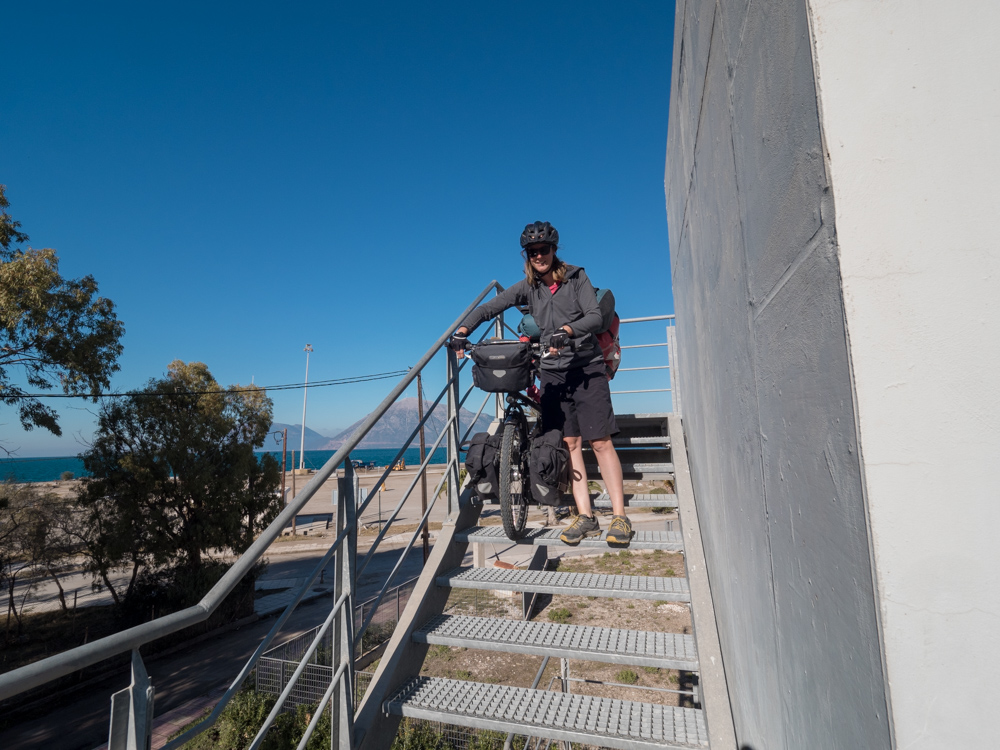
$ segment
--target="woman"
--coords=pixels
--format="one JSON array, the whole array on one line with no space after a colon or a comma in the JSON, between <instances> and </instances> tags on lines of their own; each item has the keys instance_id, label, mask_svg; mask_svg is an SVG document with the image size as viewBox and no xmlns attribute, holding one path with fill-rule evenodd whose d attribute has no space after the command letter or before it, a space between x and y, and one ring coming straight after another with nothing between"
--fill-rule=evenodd
<instances>
[{"instance_id":1,"label":"woman","mask_svg":"<svg viewBox=\"0 0 1000 750\"><path fill-rule=\"evenodd\" d=\"M625 513L621 465L610 436L618 432L603 357L595 339L602 320L594 290L583 268L568 265L557 257L559 234L549 222L536 222L526 226L521 236L526 278L513 285L492 300L476 308L465 318L451 339L451 347L462 353L468 336L479 324L516 305L527 305L541 331L540 341L543 351L547 348L550 356L542 358L540 366L541 408L543 425L561 430L570 455L572 490L579 514L573 524L559 536L567 544L578 544L584 537L601 536L600 526L592 511L582 451L583 439L589 442L596 457L611 500L614 515L606 537L609 544L628 544L632 535L631 524Z\"/></svg>"}]
</instances>

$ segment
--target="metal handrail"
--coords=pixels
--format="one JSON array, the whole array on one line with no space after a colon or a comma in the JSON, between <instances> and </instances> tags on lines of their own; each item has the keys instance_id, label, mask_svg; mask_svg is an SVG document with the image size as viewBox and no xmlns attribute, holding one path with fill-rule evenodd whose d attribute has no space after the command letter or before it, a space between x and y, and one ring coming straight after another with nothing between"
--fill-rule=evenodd
<instances>
[{"instance_id":1,"label":"metal handrail","mask_svg":"<svg viewBox=\"0 0 1000 750\"><path fill-rule=\"evenodd\" d=\"M433 455L446 435L452 420L447 420L444 428L430 449L407 490L403 495L390 515L372 544L363 564L357 570L355 576L360 577L363 573L372 559L374 551L399 513L429 464Z\"/></svg>"},{"instance_id":2,"label":"metal handrail","mask_svg":"<svg viewBox=\"0 0 1000 750\"><path fill-rule=\"evenodd\" d=\"M201 600L193 606L0 675L0 701L124 652L138 648L147 643L203 621L209 617L270 546L292 519L340 466L358 444L440 350L465 317L494 289L502 291L503 287L493 280L440 337L363 422L341 448L323 465L298 494Z\"/></svg>"},{"instance_id":3,"label":"metal handrail","mask_svg":"<svg viewBox=\"0 0 1000 750\"><path fill-rule=\"evenodd\" d=\"M671 388L663 388L620 390L611 391L612 395L643 393L674 393L673 382L674 375L671 357L672 353L670 349L669 332L671 326L668 325L668 341L660 343L655 343L624 345L619 346L622 350L629 349L661 347L668 347L668 365L620 368L617 372L626 372L660 370L671 370ZM639 317L620 319L618 323L623 324L659 321L675 321L675 314Z\"/></svg>"},{"instance_id":4,"label":"metal handrail","mask_svg":"<svg viewBox=\"0 0 1000 750\"><path fill-rule=\"evenodd\" d=\"M227 690L215 705L210 715L195 727L174 738L162 750L171 750L184 744L195 736L213 725L233 696L239 689L259 660L267 650L274 638L280 631L321 572L326 566L341 543L349 535L350 529L344 528L331 546L314 567L313 571L300 588L296 597L285 609Z\"/></svg>"},{"instance_id":5,"label":"metal handrail","mask_svg":"<svg viewBox=\"0 0 1000 750\"><path fill-rule=\"evenodd\" d=\"M665 315L620 319L619 323L623 324L628 323L645 322L663 320L674 320L676 316L673 314Z\"/></svg>"},{"instance_id":6,"label":"metal handrail","mask_svg":"<svg viewBox=\"0 0 1000 750\"><path fill-rule=\"evenodd\" d=\"M393 569L387 578L385 583L377 596L373 607L355 637L355 645L362 642L363 637L376 613L378 606L391 586L394 579L421 532L423 526L426 522L438 498L441 488L448 476L448 469L452 467L453 462L448 462L446 469L434 490L433 497L416 528L410 540L403 550Z\"/></svg>"},{"instance_id":7,"label":"metal handrail","mask_svg":"<svg viewBox=\"0 0 1000 750\"><path fill-rule=\"evenodd\" d=\"M347 601L351 593L351 589L349 587L338 599L316 634L299 663L296 669L288 681L254 739L248 750L256 750L276 717L280 713L283 706L299 678L322 641L334 618Z\"/></svg>"}]
</instances>

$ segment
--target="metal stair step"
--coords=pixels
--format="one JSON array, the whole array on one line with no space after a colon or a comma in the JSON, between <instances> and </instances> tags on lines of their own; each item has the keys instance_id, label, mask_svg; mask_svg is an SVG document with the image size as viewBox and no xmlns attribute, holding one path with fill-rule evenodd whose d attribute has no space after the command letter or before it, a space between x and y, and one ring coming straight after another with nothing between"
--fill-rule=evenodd
<instances>
[{"instance_id":1,"label":"metal stair step","mask_svg":"<svg viewBox=\"0 0 1000 750\"><path fill-rule=\"evenodd\" d=\"M625 478L641 477L653 474L673 474L675 465L671 462L631 462L623 461L621 464L622 473ZM599 464L585 461L585 469L589 478L601 475Z\"/></svg>"},{"instance_id":2,"label":"metal stair step","mask_svg":"<svg viewBox=\"0 0 1000 750\"><path fill-rule=\"evenodd\" d=\"M387 713L420 719L566 741L587 743L623 750L650 748L685 750L692 748L708 748L708 733L701 710L550 691L439 678L415 677L384 702L383 707Z\"/></svg>"},{"instance_id":3,"label":"metal stair step","mask_svg":"<svg viewBox=\"0 0 1000 750\"><path fill-rule=\"evenodd\" d=\"M470 543L490 543L571 547L559 539L562 529L540 528L527 528L519 540L509 540L501 526L476 527L455 534L455 541ZM667 551L683 551L682 534L678 531L653 531L637 530L627 548L632 549L657 549ZM600 537L587 538L574 546L592 548L608 548L605 528ZM618 544L613 549L620 548Z\"/></svg>"},{"instance_id":4,"label":"metal stair step","mask_svg":"<svg viewBox=\"0 0 1000 750\"><path fill-rule=\"evenodd\" d=\"M626 507L656 507L677 508L676 494L657 494L625 493L624 498ZM610 496L604 492L599 493L590 493L591 502L593 507L602 509L611 507ZM572 495L564 493L562 505L573 505L574 501ZM486 500L485 505L499 505L499 500Z\"/></svg>"},{"instance_id":5,"label":"metal stair step","mask_svg":"<svg viewBox=\"0 0 1000 750\"><path fill-rule=\"evenodd\" d=\"M670 415L669 413L627 413L623 414L616 414L615 419L621 429L635 424L646 424L651 423L660 424L665 423Z\"/></svg>"},{"instance_id":6,"label":"metal stair step","mask_svg":"<svg viewBox=\"0 0 1000 750\"><path fill-rule=\"evenodd\" d=\"M678 577L633 576L530 570L512 570L496 568L456 568L436 578L437 584L445 587L590 596L681 602L690 602L690 595L687 579Z\"/></svg>"},{"instance_id":7,"label":"metal stair step","mask_svg":"<svg viewBox=\"0 0 1000 750\"><path fill-rule=\"evenodd\" d=\"M611 439L614 446L654 446L658 447L665 446L670 446L670 437L666 435L652 435L648 436L616 436Z\"/></svg>"},{"instance_id":8,"label":"metal stair step","mask_svg":"<svg viewBox=\"0 0 1000 750\"><path fill-rule=\"evenodd\" d=\"M413 633L413 641L420 643L605 662L622 665L635 665L698 672L698 661L694 637L690 635L588 626L458 615L439 615Z\"/></svg>"},{"instance_id":9,"label":"metal stair step","mask_svg":"<svg viewBox=\"0 0 1000 750\"><path fill-rule=\"evenodd\" d=\"M631 494L625 493L625 507L654 507L677 508L677 494L668 493L646 494ZM611 508L611 502L610 495L607 492L591 495L592 506L600 509Z\"/></svg>"}]
</instances>

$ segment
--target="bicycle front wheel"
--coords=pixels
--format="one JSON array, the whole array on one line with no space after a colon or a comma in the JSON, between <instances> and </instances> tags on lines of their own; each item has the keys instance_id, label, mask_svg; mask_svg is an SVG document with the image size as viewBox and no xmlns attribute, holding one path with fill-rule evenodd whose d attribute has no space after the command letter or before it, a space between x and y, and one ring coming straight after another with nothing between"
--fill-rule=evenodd
<instances>
[{"instance_id":1,"label":"bicycle front wheel","mask_svg":"<svg viewBox=\"0 0 1000 750\"><path fill-rule=\"evenodd\" d=\"M503 427L500 456L499 475L499 496L501 508L501 517L505 533L512 540L516 540L523 535L528 513L528 504L524 489L525 481L522 475L522 456L526 446L525 430L522 425L514 422L507 422Z\"/></svg>"}]
</instances>

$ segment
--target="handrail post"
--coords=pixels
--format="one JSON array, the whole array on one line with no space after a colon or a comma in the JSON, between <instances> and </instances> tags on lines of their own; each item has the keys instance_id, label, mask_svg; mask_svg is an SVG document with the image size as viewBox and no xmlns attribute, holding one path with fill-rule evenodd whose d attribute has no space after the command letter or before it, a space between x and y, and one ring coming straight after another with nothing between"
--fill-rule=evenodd
<instances>
[{"instance_id":1,"label":"handrail post","mask_svg":"<svg viewBox=\"0 0 1000 750\"><path fill-rule=\"evenodd\" d=\"M149 750L151 745L154 691L138 650L134 649L132 653L132 677L130 686L112 695L111 700L111 719L109 733L108 750Z\"/></svg>"},{"instance_id":2,"label":"handrail post","mask_svg":"<svg viewBox=\"0 0 1000 750\"><path fill-rule=\"evenodd\" d=\"M346 664L331 697L331 750L339 748L353 749L353 728L354 718L353 695L354 673L354 608L353 604L357 538L357 522L356 518L358 480L349 457L344 461L344 476L338 479L337 530L338 535L347 528L349 533L335 555L334 588L333 601L337 602L348 591L347 598L332 624L331 675L335 676L341 664Z\"/></svg>"},{"instance_id":3,"label":"handrail post","mask_svg":"<svg viewBox=\"0 0 1000 750\"><path fill-rule=\"evenodd\" d=\"M447 460L446 471L450 473L447 483L448 500L447 515L449 519L453 518L459 509L459 473L460 454L459 445L461 429L459 415L459 406L460 395L458 366L456 353L450 347L446 349L447 363L447 380L451 383L448 387L447 408L448 427L447 448Z\"/></svg>"}]
</instances>

